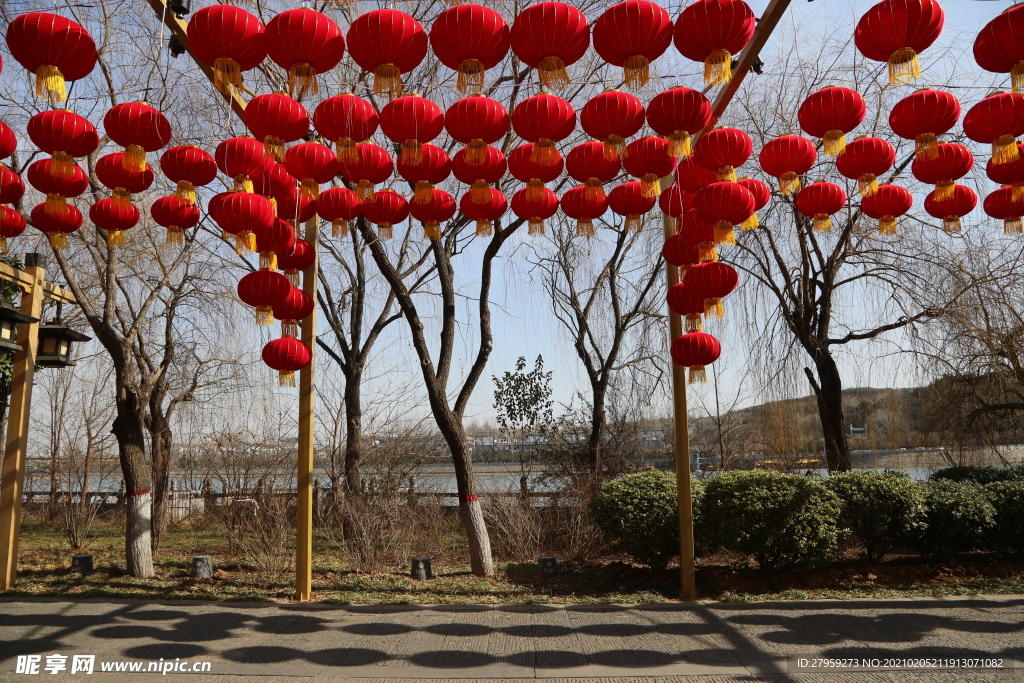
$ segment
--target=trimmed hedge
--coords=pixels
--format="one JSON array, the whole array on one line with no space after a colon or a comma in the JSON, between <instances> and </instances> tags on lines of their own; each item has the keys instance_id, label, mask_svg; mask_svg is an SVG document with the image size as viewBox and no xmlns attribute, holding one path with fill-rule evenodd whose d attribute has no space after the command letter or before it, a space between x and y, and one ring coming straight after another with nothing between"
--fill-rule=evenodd
<instances>
[{"instance_id":1,"label":"trimmed hedge","mask_svg":"<svg viewBox=\"0 0 1024 683\"><path fill-rule=\"evenodd\" d=\"M863 546L865 559L875 562L879 561L895 547L911 542L924 526L925 514L925 496L922 486L912 481L907 473L899 471L871 472L867 471L853 471L833 474L824 480L824 485L840 497L843 503L839 522Z\"/></svg>"},{"instance_id":2,"label":"trimmed hedge","mask_svg":"<svg viewBox=\"0 0 1024 683\"><path fill-rule=\"evenodd\" d=\"M958 465L944 468L936 471L929 477L929 481L944 481L971 482L983 485L1003 481L1009 481L1017 479L1024 479L1024 465L1017 465L1002 467L971 465Z\"/></svg>"},{"instance_id":3,"label":"trimmed hedge","mask_svg":"<svg viewBox=\"0 0 1024 683\"><path fill-rule=\"evenodd\" d=\"M918 536L917 545L921 554L936 559L948 559L958 553L988 546L991 530L994 525L996 510L991 501L989 492L982 486L972 482L960 482L945 480L937 480L924 485L926 512L926 524Z\"/></svg>"},{"instance_id":4,"label":"trimmed hedge","mask_svg":"<svg viewBox=\"0 0 1024 683\"><path fill-rule=\"evenodd\" d=\"M1017 553L1024 553L1024 479L991 483L985 486L995 511L993 525L990 535L991 547L997 550L1007 550Z\"/></svg>"}]
</instances>

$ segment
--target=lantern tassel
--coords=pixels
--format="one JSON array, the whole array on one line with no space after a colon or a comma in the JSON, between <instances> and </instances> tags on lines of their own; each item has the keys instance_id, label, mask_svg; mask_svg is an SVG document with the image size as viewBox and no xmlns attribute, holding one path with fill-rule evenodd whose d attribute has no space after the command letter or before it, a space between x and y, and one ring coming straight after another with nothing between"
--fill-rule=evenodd
<instances>
[{"instance_id":1,"label":"lantern tassel","mask_svg":"<svg viewBox=\"0 0 1024 683\"><path fill-rule=\"evenodd\" d=\"M37 96L44 98L52 104L63 102L67 100L65 79L59 68L52 65L42 65L37 69L35 87Z\"/></svg>"},{"instance_id":2,"label":"lantern tassel","mask_svg":"<svg viewBox=\"0 0 1024 683\"><path fill-rule=\"evenodd\" d=\"M289 93L299 101L309 92L315 94L319 94L319 87L317 75L315 68L308 62L300 61L293 64L289 69L289 79L288 81Z\"/></svg>"},{"instance_id":3,"label":"lantern tassel","mask_svg":"<svg viewBox=\"0 0 1024 683\"><path fill-rule=\"evenodd\" d=\"M1012 201L1017 202L1024 202L1024 181L1020 182L1013 183L1012 188L1011 197Z\"/></svg>"},{"instance_id":4,"label":"lantern tassel","mask_svg":"<svg viewBox=\"0 0 1024 683\"><path fill-rule=\"evenodd\" d=\"M724 166L717 169L716 175L718 182L737 182L737 175L734 166Z\"/></svg>"},{"instance_id":5,"label":"lantern tassel","mask_svg":"<svg viewBox=\"0 0 1024 683\"><path fill-rule=\"evenodd\" d=\"M284 160L285 144L284 140L278 137L272 135L268 135L263 139L265 156L269 159L272 159L281 162Z\"/></svg>"},{"instance_id":6,"label":"lantern tassel","mask_svg":"<svg viewBox=\"0 0 1024 683\"><path fill-rule=\"evenodd\" d=\"M393 239L393 225L389 223L383 223L378 225L378 229L377 230L379 238L383 240L386 239Z\"/></svg>"},{"instance_id":7,"label":"lantern tassel","mask_svg":"<svg viewBox=\"0 0 1024 683\"><path fill-rule=\"evenodd\" d=\"M285 274L290 283L295 287L300 287L300 275L299 271L295 270L286 270Z\"/></svg>"},{"instance_id":8,"label":"lantern tassel","mask_svg":"<svg viewBox=\"0 0 1024 683\"><path fill-rule=\"evenodd\" d=\"M255 234L249 231L244 231L235 235L236 247L236 251L239 255L256 252L257 248Z\"/></svg>"},{"instance_id":9,"label":"lantern tassel","mask_svg":"<svg viewBox=\"0 0 1024 683\"><path fill-rule=\"evenodd\" d=\"M461 61L458 68L457 85L457 89L463 93L469 92L474 93L479 93L483 90L485 69L483 63L479 60L470 58Z\"/></svg>"},{"instance_id":10,"label":"lantern tassel","mask_svg":"<svg viewBox=\"0 0 1024 683\"><path fill-rule=\"evenodd\" d=\"M720 298L711 298L704 301L705 310L704 313L705 318L724 318L724 307Z\"/></svg>"},{"instance_id":11,"label":"lantern tassel","mask_svg":"<svg viewBox=\"0 0 1024 683\"><path fill-rule=\"evenodd\" d=\"M243 83L239 64L233 58L219 57L214 61L214 86L224 95L229 96L235 91L239 90L243 87Z\"/></svg>"},{"instance_id":12,"label":"lantern tassel","mask_svg":"<svg viewBox=\"0 0 1024 683\"><path fill-rule=\"evenodd\" d=\"M823 149L825 154L832 157L837 157L845 151L846 145L845 135L843 131L837 129L827 131L824 136L823 141Z\"/></svg>"},{"instance_id":13,"label":"lantern tassel","mask_svg":"<svg viewBox=\"0 0 1024 683\"><path fill-rule=\"evenodd\" d=\"M590 218L581 218L577 220L576 227L576 236L582 236L591 237L595 235L595 230L593 224L593 220Z\"/></svg>"},{"instance_id":14,"label":"lantern tassel","mask_svg":"<svg viewBox=\"0 0 1024 683\"><path fill-rule=\"evenodd\" d=\"M476 220L476 225L475 227L477 236L491 236L493 233L493 221L489 219Z\"/></svg>"},{"instance_id":15,"label":"lantern tassel","mask_svg":"<svg viewBox=\"0 0 1024 683\"><path fill-rule=\"evenodd\" d=\"M830 232L832 228L830 215L826 214L816 214L813 218L813 228L814 232Z\"/></svg>"},{"instance_id":16,"label":"lantern tassel","mask_svg":"<svg viewBox=\"0 0 1024 683\"><path fill-rule=\"evenodd\" d=\"M544 219L537 217L530 217L528 224L528 234L533 235L537 234L541 235L545 235L545 228Z\"/></svg>"},{"instance_id":17,"label":"lantern tassel","mask_svg":"<svg viewBox=\"0 0 1024 683\"><path fill-rule=\"evenodd\" d=\"M9 253L7 238L1 235L0 236L0 254L5 255Z\"/></svg>"},{"instance_id":18,"label":"lantern tassel","mask_svg":"<svg viewBox=\"0 0 1024 683\"><path fill-rule=\"evenodd\" d=\"M348 236L348 221L344 219L334 219L332 222L332 237L339 238L337 237L344 238Z\"/></svg>"},{"instance_id":19,"label":"lantern tassel","mask_svg":"<svg viewBox=\"0 0 1024 683\"><path fill-rule=\"evenodd\" d=\"M669 143L668 155L680 158L689 157L692 153L692 148L691 137L687 131L675 131L668 137Z\"/></svg>"},{"instance_id":20,"label":"lantern tassel","mask_svg":"<svg viewBox=\"0 0 1024 683\"><path fill-rule=\"evenodd\" d=\"M893 52L888 59L888 66L889 84L894 85L905 85L915 80L921 76L920 66L917 54L911 47L904 47Z\"/></svg>"},{"instance_id":21,"label":"lantern tassel","mask_svg":"<svg viewBox=\"0 0 1024 683\"><path fill-rule=\"evenodd\" d=\"M424 223L424 238L431 240L439 240L441 237L441 232L439 223L434 221L429 221Z\"/></svg>"},{"instance_id":22,"label":"lantern tassel","mask_svg":"<svg viewBox=\"0 0 1024 683\"><path fill-rule=\"evenodd\" d=\"M107 246L119 246L124 244L124 235L122 231L119 230L107 231Z\"/></svg>"},{"instance_id":23,"label":"lantern tassel","mask_svg":"<svg viewBox=\"0 0 1024 683\"><path fill-rule=\"evenodd\" d=\"M138 145L133 144L126 148L122 158L122 168L129 171L139 172L143 172L147 169L146 153L145 149Z\"/></svg>"},{"instance_id":24,"label":"lantern tassel","mask_svg":"<svg viewBox=\"0 0 1024 683\"><path fill-rule=\"evenodd\" d=\"M1015 234L1019 234L1024 233L1024 226L1022 226L1022 219L1019 217L1012 217L1004 220L1004 235Z\"/></svg>"},{"instance_id":25,"label":"lantern tassel","mask_svg":"<svg viewBox=\"0 0 1024 683\"><path fill-rule=\"evenodd\" d=\"M258 326L269 326L275 321L272 307L266 306L258 306L255 310L255 324Z\"/></svg>"},{"instance_id":26,"label":"lantern tassel","mask_svg":"<svg viewBox=\"0 0 1024 683\"><path fill-rule=\"evenodd\" d=\"M541 138L534 144L530 158L531 162L544 166L552 166L557 164L559 160L559 153L553 141L547 138Z\"/></svg>"},{"instance_id":27,"label":"lantern tassel","mask_svg":"<svg viewBox=\"0 0 1024 683\"><path fill-rule=\"evenodd\" d=\"M366 202L370 202L374 201L374 183L366 179L362 179L357 182L356 190L357 198L361 201Z\"/></svg>"},{"instance_id":28,"label":"lantern tassel","mask_svg":"<svg viewBox=\"0 0 1024 683\"><path fill-rule=\"evenodd\" d=\"M55 250L62 250L67 249L69 245L67 235L64 233L50 233L47 235L50 246Z\"/></svg>"},{"instance_id":29,"label":"lantern tassel","mask_svg":"<svg viewBox=\"0 0 1024 683\"><path fill-rule=\"evenodd\" d=\"M1020 61L1011 68L1011 84L1012 92L1017 93L1021 92L1024 87L1024 61Z\"/></svg>"},{"instance_id":30,"label":"lantern tassel","mask_svg":"<svg viewBox=\"0 0 1024 683\"><path fill-rule=\"evenodd\" d=\"M564 62L560 57L554 56L547 56L541 60L538 67L542 84L546 87L560 90L569 85L570 81Z\"/></svg>"},{"instance_id":31,"label":"lantern tassel","mask_svg":"<svg viewBox=\"0 0 1024 683\"><path fill-rule=\"evenodd\" d=\"M945 201L953 198L955 194L956 183L953 181L943 181L935 185L934 199L937 201Z\"/></svg>"},{"instance_id":32,"label":"lantern tassel","mask_svg":"<svg viewBox=\"0 0 1024 683\"><path fill-rule=\"evenodd\" d=\"M617 135L611 135L604 141L603 154L604 160L611 160L615 159L617 155L620 160L624 160L628 155L627 145L624 137Z\"/></svg>"},{"instance_id":33,"label":"lantern tassel","mask_svg":"<svg viewBox=\"0 0 1024 683\"><path fill-rule=\"evenodd\" d=\"M336 141L336 156L339 162L359 162L358 148L356 147L356 143L352 138L346 137Z\"/></svg>"},{"instance_id":34,"label":"lantern tassel","mask_svg":"<svg viewBox=\"0 0 1024 683\"><path fill-rule=\"evenodd\" d=\"M787 171L779 177L779 192L784 195L790 196L796 193L800 188L800 178L795 172Z\"/></svg>"},{"instance_id":35,"label":"lantern tassel","mask_svg":"<svg viewBox=\"0 0 1024 683\"><path fill-rule=\"evenodd\" d=\"M477 138L470 141L466 149L465 160L468 165L474 166L482 164L486 161L487 152L486 154L487 143L481 139Z\"/></svg>"},{"instance_id":36,"label":"lantern tassel","mask_svg":"<svg viewBox=\"0 0 1024 683\"><path fill-rule=\"evenodd\" d=\"M312 200L316 200L319 196L320 192L320 184L316 179L310 178L306 178L301 180L299 188L301 194Z\"/></svg>"},{"instance_id":37,"label":"lantern tassel","mask_svg":"<svg viewBox=\"0 0 1024 683\"><path fill-rule=\"evenodd\" d=\"M168 226L165 235L165 244L170 245L183 245L184 241L183 234L183 230L177 226Z\"/></svg>"},{"instance_id":38,"label":"lantern tassel","mask_svg":"<svg viewBox=\"0 0 1024 683\"><path fill-rule=\"evenodd\" d=\"M278 205L277 200L275 197L270 197L269 200L270 203L273 211L276 216L277 214L277 209Z\"/></svg>"},{"instance_id":39,"label":"lantern tassel","mask_svg":"<svg viewBox=\"0 0 1024 683\"><path fill-rule=\"evenodd\" d=\"M946 216L943 221L943 231L949 234L961 232L961 221L959 216Z\"/></svg>"},{"instance_id":40,"label":"lantern tassel","mask_svg":"<svg viewBox=\"0 0 1024 683\"><path fill-rule=\"evenodd\" d=\"M657 175L653 173L647 173L642 176L641 183L641 193L643 197L649 198L658 197L661 193L660 181Z\"/></svg>"},{"instance_id":41,"label":"lantern tassel","mask_svg":"<svg viewBox=\"0 0 1024 683\"><path fill-rule=\"evenodd\" d=\"M861 197L866 197L875 193L878 189L877 177L873 174L864 174L858 177L858 191Z\"/></svg>"},{"instance_id":42,"label":"lantern tassel","mask_svg":"<svg viewBox=\"0 0 1024 683\"><path fill-rule=\"evenodd\" d=\"M432 198L432 194L434 187L430 181L424 180L420 180L415 183L413 202L419 204L426 204L430 202Z\"/></svg>"},{"instance_id":43,"label":"lantern tassel","mask_svg":"<svg viewBox=\"0 0 1024 683\"><path fill-rule=\"evenodd\" d=\"M714 262L718 260L717 245L713 242L702 242L698 244L700 263L710 262Z\"/></svg>"},{"instance_id":44,"label":"lantern tassel","mask_svg":"<svg viewBox=\"0 0 1024 683\"><path fill-rule=\"evenodd\" d=\"M631 230L634 230L638 232L642 230L642 219L640 215L636 214L630 214L625 217L624 230L627 232Z\"/></svg>"},{"instance_id":45,"label":"lantern tassel","mask_svg":"<svg viewBox=\"0 0 1024 683\"><path fill-rule=\"evenodd\" d=\"M298 336L299 330L298 322L294 320L282 320L282 336L287 337L294 337Z\"/></svg>"},{"instance_id":46,"label":"lantern tassel","mask_svg":"<svg viewBox=\"0 0 1024 683\"><path fill-rule=\"evenodd\" d=\"M479 204L488 203L491 199L491 188L490 184L482 180L477 180L472 184L470 192L470 198L472 202Z\"/></svg>"},{"instance_id":47,"label":"lantern tassel","mask_svg":"<svg viewBox=\"0 0 1024 683\"><path fill-rule=\"evenodd\" d=\"M68 213L68 206L65 197L59 194L47 194L45 202L45 213L52 215L63 215Z\"/></svg>"},{"instance_id":48,"label":"lantern tassel","mask_svg":"<svg viewBox=\"0 0 1024 683\"><path fill-rule=\"evenodd\" d=\"M373 90L375 94L386 94L390 99L402 95L403 87L400 68L392 63L386 63L377 66L374 71L374 75Z\"/></svg>"},{"instance_id":49,"label":"lantern tassel","mask_svg":"<svg viewBox=\"0 0 1024 683\"><path fill-rule=\"evenodd\" d=\"M701 383L707 383L707 379L705 366L693 366L689 368L688 384Z\"/></svg>"},{"instance_id":50,"label":"lantern tassel","mask_svg":"<svg viewBox=\"0 0 1024 683\"><path fill-rule=\"evenodd\" d=\"M233 191L242 191L248 193L253 193L253 183L249 175L241 174L234 177L234 182Z\"/></svg>"},{"instance_id":51,"label":"lantern tassel","mask_svg":"<svg viewBox=\"0 0 1024 683\"><path fill-rule=\"evenodd\" d=\"M49 166L50 175L57 178L68 179L73 178L74 162L74 158L65 152L61 151L55 151L51 158L51 162Z\"/></svg>"},{"instance_id":52,"label":"lantern tassel","mask_svg":"<svg viewBox=\"0 0 1024 683\"><path fill-rule=\"evenodd\" d=\"M261 252L259 262L261 269L277 270L278 266L278 261L276 252Z\"/></svg>"},{"instance_id":53,"label":"lantern tassel","mask_svg":"<svg viewBox=\"0 0 1024 683\"><path fill-rule=\"evenodd\" d=\"M736 244L734 229L732 224L726 221L717 221L714 226L715 242L719 244L728 244L732 245Z\"/></svg>"},{"instance_id":54,"label":"lantern tassel","mask_svg":"<svg viewBox=\"0 0 1024 683\"><path fill-rule=\"evenodd\" d=\"M113 190L111 195L112 203L120 205L126 205L131 203L132 195L126 188L118 187Z\"/></svg>"},{"instance_id":55,"label":"lantern tassel","mask_svg":"<svg viewBox=\"0 0 1024 683\"><path fill-rule=\"evenodd\" d=\"M536 178L531 178L528 182L526 186L525 196L528 201L542 201L545 194L544 190L546 189L545 184L540 180Z\"/></svg>"},{"instance_id":56,"label":"lantern tassel","mask_svg":"<svg viewBox=\"0 0 1024 683\"><path fill-rule=\"evenodd\" d=\"M180 180L177 184L175 194L175 196L182 198L191 204L196 205L196 190L193 183L187 180Z\"/></svg>"},{"instance_id":57,"label":"lantern tassel","mask_svg":"<svg viewBox=\"0 0 1024 683\"><path fill-rule=\"evenodd\" d=\"M293 371L280 371L278 377L279 375L279 386L288 387L296 387L295 374Z\"/></svg>"},{"instance_id":58,"label":"lantern tassel","mask_svg":"<svg viewBox=\"0 0 1024 683\"><path fill-rule=\"evenodd\" d=\"M933 133L923 133L915 138L915 158L925 160L930 160L937 157L938 136Z\"/></svg>"},{"instance_id":59,"label":"lantern tassel","mask_svg":"<svg viewBox=\"0 0 1024 683\"><path fill-rule=\"evenodd\" d=\"M650 78L650 62L648 58L642 55L634 55L627 58L623 64L624 80L628 88L636 90L647 85Z\"/></svg>"},{"instance_id":60,"label":"lantern tassel","mask_svg":"<svg viewBox=\"0 0 1024 683\"><path fill-rule=\"evenodd\" d=\"M759 220L756 214L750 214L752 215L740 224L740 230L753 230L760 226Z\"/></svg>"},{"instance_id":61,"label":"lantern tassel","mask_svg":"<svg viewBox=\"0 0 1024 683\"><path fill-rule=\"evenodd\" d=\"M408 139L403 142L401 146L401 154L400 159L402 163L416 166L421 164L423 160L422 151L422 143L416 139Z\"/></svg>"},{"instance_id":62,"label":"lantern tassel","mask_svg":"<svg viewBox=\"0 0 1024 683\"><path fill-rule=\"evenodd\" d=\"M705 85L719 86L724 85L730 81L732 77L731 68L731 62L732 58L729 51L724 49L712 52L704 61L704 81Z\"/></svg>"},{"instance_id":63,"label":"lantern tassel","mask_svg":"<svg viewBox=\"0 0 1024 683\"><path fill-rule=\"evenodd\" d=\"M686 331L701 331L703 328L702 318L699 314L686 314L685 321L685 327Z\"/></svg>"},{"instance_id":64,"label":"lantern tassel","mask_svg":"<svg viewBox=\"0 0 1024 683\"><path fill-rule=\"evenodd\" d=\"M590 177L584 184L584 198L588 201L599 201L607 196L606 195L602 181L595 177Z\"/></svg>"},{"instance_id":65,"label":"lantern tassel","mask_svg":"<svg viewBox=\"0 0 1024 683\"><path fill-rule=\"evenodd\" d=\"M992 164L1001 164L1016 161L1019 157L1019 150L1015 139L1012 135L1006 134L996 139L992 144Z\"/></svg>"},{"instance_id":66,"label":"lantern tassel","mask_svg":"<svg viewBox=\"0 0 1024 683\"><path fill-rule=\"evenodd\" d=\"M879 221L879 234L884 235L893 235L897 233L897 222L894 216L883 216Z\"/></svg>"}]
</instances>

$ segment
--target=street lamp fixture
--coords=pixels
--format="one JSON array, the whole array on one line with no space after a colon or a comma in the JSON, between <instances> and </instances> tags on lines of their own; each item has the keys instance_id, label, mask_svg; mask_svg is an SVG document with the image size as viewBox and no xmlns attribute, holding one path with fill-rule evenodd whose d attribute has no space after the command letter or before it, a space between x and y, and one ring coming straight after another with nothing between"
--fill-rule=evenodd
<instances>
[{"instance_id":1,"label":"street lamp fixture","mask_svg":"<svg viewBox=\"0 0 1024 683\"><path fill-rule=\"evenodd\" d=\"M36 356L36 365L49 368L63 368L77 365L71 359L73 344L79 342L87 342L92 338L62 323L59 319L48 324L40 325L38 334L39 344Z\"/></svg>"},{"instance_id":2,"label":"street lamp fixture","mask_svg":"<svg viewBox=\"0 0 1024 683\"><path fill-rule=\"evenodd\" d=\"M38 322L38 319L5 305L0 305L0 350L13 352L20 351L21 347L17 344L18 336L18 325L22 323L31 323Z\"/></svg>"}]
</instances>

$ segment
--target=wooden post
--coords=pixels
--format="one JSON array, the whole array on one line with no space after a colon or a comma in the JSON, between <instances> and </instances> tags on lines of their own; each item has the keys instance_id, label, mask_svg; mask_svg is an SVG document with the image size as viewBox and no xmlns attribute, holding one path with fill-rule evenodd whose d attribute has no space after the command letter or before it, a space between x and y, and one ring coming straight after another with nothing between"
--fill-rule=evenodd
<instances>
[{"instance_id":1,"label":"wooden post","mask_svg":"<svg viewBox=\"0 0 1024 683\"><path fill-rule=\"evenodd\" d=\"M22 348L14 354L5 454L0 484L0 591L14 587L16 576L27 448L30 406L38 338L38 331L45 275L45 255L30 252L25 259L25 272L31 279L31 284L22 294L20 310L38 320L33 323L21 323L18 328L18 343Z\"/></svg>"},{"instance_id":2,"label":"wooden post","mask_svg":"<svg viewBox=\"0 0 1024 683\"><path fill-rule=\"evenodd\" d=\"M298 452L295 559L296 563L296 582L295 601L307 601L311 599L312 583L313 490L312 483L314 464L314 373L316 353L316 310L319 261L318 249L319 219L315 217L306 222L304 238L311 246L317 255L312 266L303 272L302 281L303 289L314 301L314 312L301 324L301 339L312 351L312 360L306 368L300 371L299 390Z\"/></svg>"}]
</instances>

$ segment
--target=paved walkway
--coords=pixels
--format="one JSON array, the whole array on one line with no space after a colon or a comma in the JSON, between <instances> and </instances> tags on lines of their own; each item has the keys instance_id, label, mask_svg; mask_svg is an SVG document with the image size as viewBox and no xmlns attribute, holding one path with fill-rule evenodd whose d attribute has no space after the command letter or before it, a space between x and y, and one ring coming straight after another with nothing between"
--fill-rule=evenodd
<instances>
[{"instance_id":1,"label":"paved walkway","mask_svg":"<svg viewBox=\"0 0 1024 683\"><path fill-rule=\"evenodd\" d=\"M0 681L82 681L84 673L71 674L73 655L95 655L93 680L156 681L157 673L103 673L100 668L113 662L136 662L145 671L150 662L209 662L210 673L191 674L191 680L270 683L332 679L368 679L390 682L420 679L568 679L612 683L628 681L698 683L924 682L1024 681L1024 595L968 598L732 604L709 602L624 606L361 606L22 599L0 599ZM924 659L991 657L1017 669L959 671L948 668L889 671L799 672L795 658ZM39 655L37 676L16 672L18 655ZM66 655L65 670L50 674L45 668L51 655Z\"/></svg>"}]
</instances>

